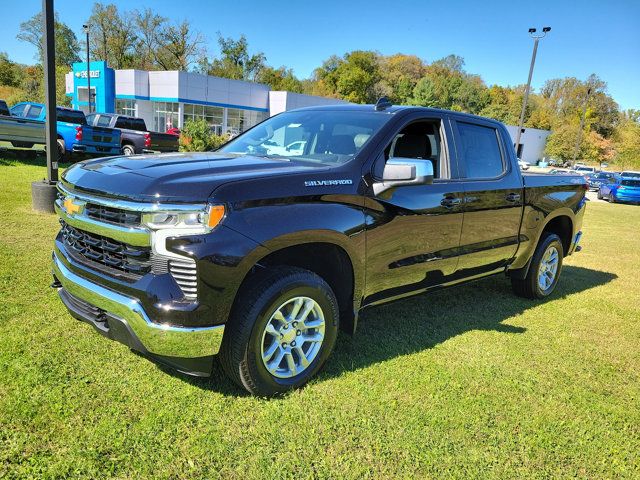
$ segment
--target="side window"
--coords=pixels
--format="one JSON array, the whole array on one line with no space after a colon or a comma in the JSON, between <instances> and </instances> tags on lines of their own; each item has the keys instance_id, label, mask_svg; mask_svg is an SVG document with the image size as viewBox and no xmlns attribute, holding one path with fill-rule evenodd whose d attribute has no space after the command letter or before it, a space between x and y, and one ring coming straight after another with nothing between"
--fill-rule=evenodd
<instances>
[{"instance_id":1,"label":"side window","mask_svg":"<svg viewBox=\"0 0 640 480\"><path fill-rule=\"evenodd\" d=\"M434 178L441 178L443 157L442 152L442 143L440 125L440 120L426 120L411 123L398 132L385 150L385 161L390 158L397 157L429 160L433 163ZM380 164L380 171L375 172L376 176L381 177L384 166Z\"/></svg>"},{"instance_id":2,"label":"side window","mask_svg":"<svg viewBox=\"0 0 640 480\"><path fill-rule=\"evenodd\" d=\"M28 106L25 104L18 104L10 108L10 110L11 114L15 116L22 117L24 114L25 108Z\"/></svg>"},{"instance_id":3,"label":"side window","mask_svg":"<svg viewBox=\"0 0 640 480\"><path fill-rule=\"evenodd\" d=\"M29 109L27 113L26 118L32 119L36 119L40 117L43 108L42 106L32 105Z\"/></svg>"},{"instance_id":4,"label":"side window","mask_svg":"<svg viewBox=\"0 0 640 480\"><path fill-rule=\"evenodd\" d=\"M143 119L137 119L135 118L131 120L132 125L131 126L132 129L139 131L146 131L146 125Z\"/></svg>"},{"instance_id":5,"label":"side window","mask_svg":"<svg viewBox=\"0 0 640 480\"><path fill-rule=\"evenodd\" d=\"M130 128L130 124L128 120L124 117L118 117L116 121L115 128L129 129Z\"/></svg>"},{"instance_id":6,"label":"side window","mask_svg":"<svg viewBox=\"0 0 640 480\"><path fill-rule=\"evenodd\" d=\"M495 128L474 124L462 122L457 122L458 129L460 140L460 148L458 151L465 166L466 178L494 178L500 176L505 170L504 163L499 143L497 130Z\"/></svg>"}]
</instances>

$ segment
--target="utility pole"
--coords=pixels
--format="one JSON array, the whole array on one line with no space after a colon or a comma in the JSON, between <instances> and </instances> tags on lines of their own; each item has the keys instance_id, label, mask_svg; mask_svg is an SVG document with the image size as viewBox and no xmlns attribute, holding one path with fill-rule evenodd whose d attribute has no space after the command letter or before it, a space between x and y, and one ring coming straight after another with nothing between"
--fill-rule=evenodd
<instances>
[{"instance_id":1,"label":"utility pole","mask_svg":"<svg viewBox=\"0 0 640 480\"><path fill-rule=\"evenodd\" d=\"M531 27L528 31L530 35L534 40L534 46L530 66L527 84L524 95L523 103L516 136L515 145L514 144L517 155L520 144L521 134L523 129L524 119L530 91L530 87L536 58L539 40L545 36L552 29L549 27L544 27L542 30L542 34L536 35L537 29Z\"/></svg>"},{"instance_id":2,"label":"utility pole","mask_svg":"<svg viewBox=\"0 0 640 480\"><path fill-rule=\"evenodd\" d=\"M35 210L45 212L53 212L56 195L56 185L58 178L58 157L57 134L55 63L54 9L53 0L42 0L43 22L43 49L44 57L46 122L45 127L47 167L47 179L32 183L32 205Z\"/></svg>"},{"instance_id":3,"label":"utility pole","mask_svg":"<svg viewBox=\"0 0 640 480\"><path fill-rule=\"evenodd\" d=\"M576 143L572 162L572 166L575 166L581 143L587 108L589 99L592 89L588 88L586 93L582 112L580 120L580 124L576 139Z\"/></svg>"},{"instance_id":4,"label":"utility pole","mask_svg":"<svg viewBox=\"0 0 640 480\"><path fill-rule=\"evenodd\" d=\"M90 59L89 36L89 27L87 24L83 24L83 29L86 35L86 66L87 70L88 100L88 113L92 113L92 102L90 72Z\"/></svg>"}]
</instances>

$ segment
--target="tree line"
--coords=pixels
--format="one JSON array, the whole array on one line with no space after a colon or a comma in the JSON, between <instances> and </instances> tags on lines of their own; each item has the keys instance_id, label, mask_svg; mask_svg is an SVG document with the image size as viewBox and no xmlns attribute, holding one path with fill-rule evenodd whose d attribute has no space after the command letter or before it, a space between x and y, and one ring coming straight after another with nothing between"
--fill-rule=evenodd
<instances>
[{"instance_id":1,"label":"tree line","mask_svg":"<svg viewBox=\"0 0 640 480\"><path fill-rule=\"evenodd\" d=\"M291 68L270 66L263 52L252 52L244 35L236 39L217 35L218 55L208 53L206 38L186 21L175 22L154 12L151 8L139 10L120 10L116 5L95 3L87 21L90 31L89 49L91 60L105 60L114 69L175 70L195 71L215 76L266 83L273 89L337 98L356 103L371 103L386 95L394 104L436 107L486 116L513 125L518 124L525 89L525 85L509 86L487 85L480 76L466 71L463 57L452 55L428 63L416 56L403 54L383 55L375 51L354 51L329 57L306 79L299 79ZM547 80L539 90L531 93L525 116L525 127L551 130L544 154L551 158L571 161L579 144L577 158L600 162L614 162L622 168L640 168L640 110L622 111L607 91L607 83L593 74L584 80L568 77ZM20 25L19 40L33 44L37 48L36 65L20 65L12 62L6 53L0 53L0 94L11 103L21 100L41 100L43 96L42 78L41 18L39 13ZM85 43L56 15L56 56L59 104L68 104L69 99L65 94L64 77L73 63L84 59Z\"/></svg>"}]
</instances>

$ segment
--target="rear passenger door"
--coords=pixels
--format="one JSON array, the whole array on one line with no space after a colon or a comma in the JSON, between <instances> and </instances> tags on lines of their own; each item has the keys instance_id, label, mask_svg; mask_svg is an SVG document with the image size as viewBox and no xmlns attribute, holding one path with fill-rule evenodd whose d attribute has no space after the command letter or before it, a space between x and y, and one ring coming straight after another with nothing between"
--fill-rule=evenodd
<instances>
[{"instance_id":1,"label":"rear passenger door","mask_svg":"<svg viewBox=\"0 0 640 480\"><path fill-rule=\"evenodd\" d=\"M456 116L452 119L460 178L464 192L464 214L460 245L461 253L458 265L458 275L466 277L483 274L503 269L515 255L518 246L520 227L523 211L524 194L521 174L516 167L505 138L504 129L494 122Z\"/></svg>"}]
</instances>

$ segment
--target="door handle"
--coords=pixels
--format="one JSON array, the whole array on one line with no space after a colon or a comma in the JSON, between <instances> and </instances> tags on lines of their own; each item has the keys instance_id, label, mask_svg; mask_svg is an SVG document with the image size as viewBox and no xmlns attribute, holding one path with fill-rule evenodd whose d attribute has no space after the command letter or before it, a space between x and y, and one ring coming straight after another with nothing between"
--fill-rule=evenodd
<instances>
[{"instance_id":1,"label":"door handle","mask_svg":"<svg viewBox=\"0 0 640 480\"><path fill-rule=\"evenodd\" d=\"M456 197L452 197L450 196L442 199L441 204L443 206L447 208L451 208L460 204L461 204L461 199Z\"/></svg>"},{"instance_id":2,"label":"door handle","mask_svg":"<svg viewBox=\"0 0 640 480\"><path fill-rule=\"evenodd\" d=\"M520 194L514 193L510 193L506 195L505 199L510 202L516 202L520 200L521 196Z\"/></svg>"}]
</instances>

